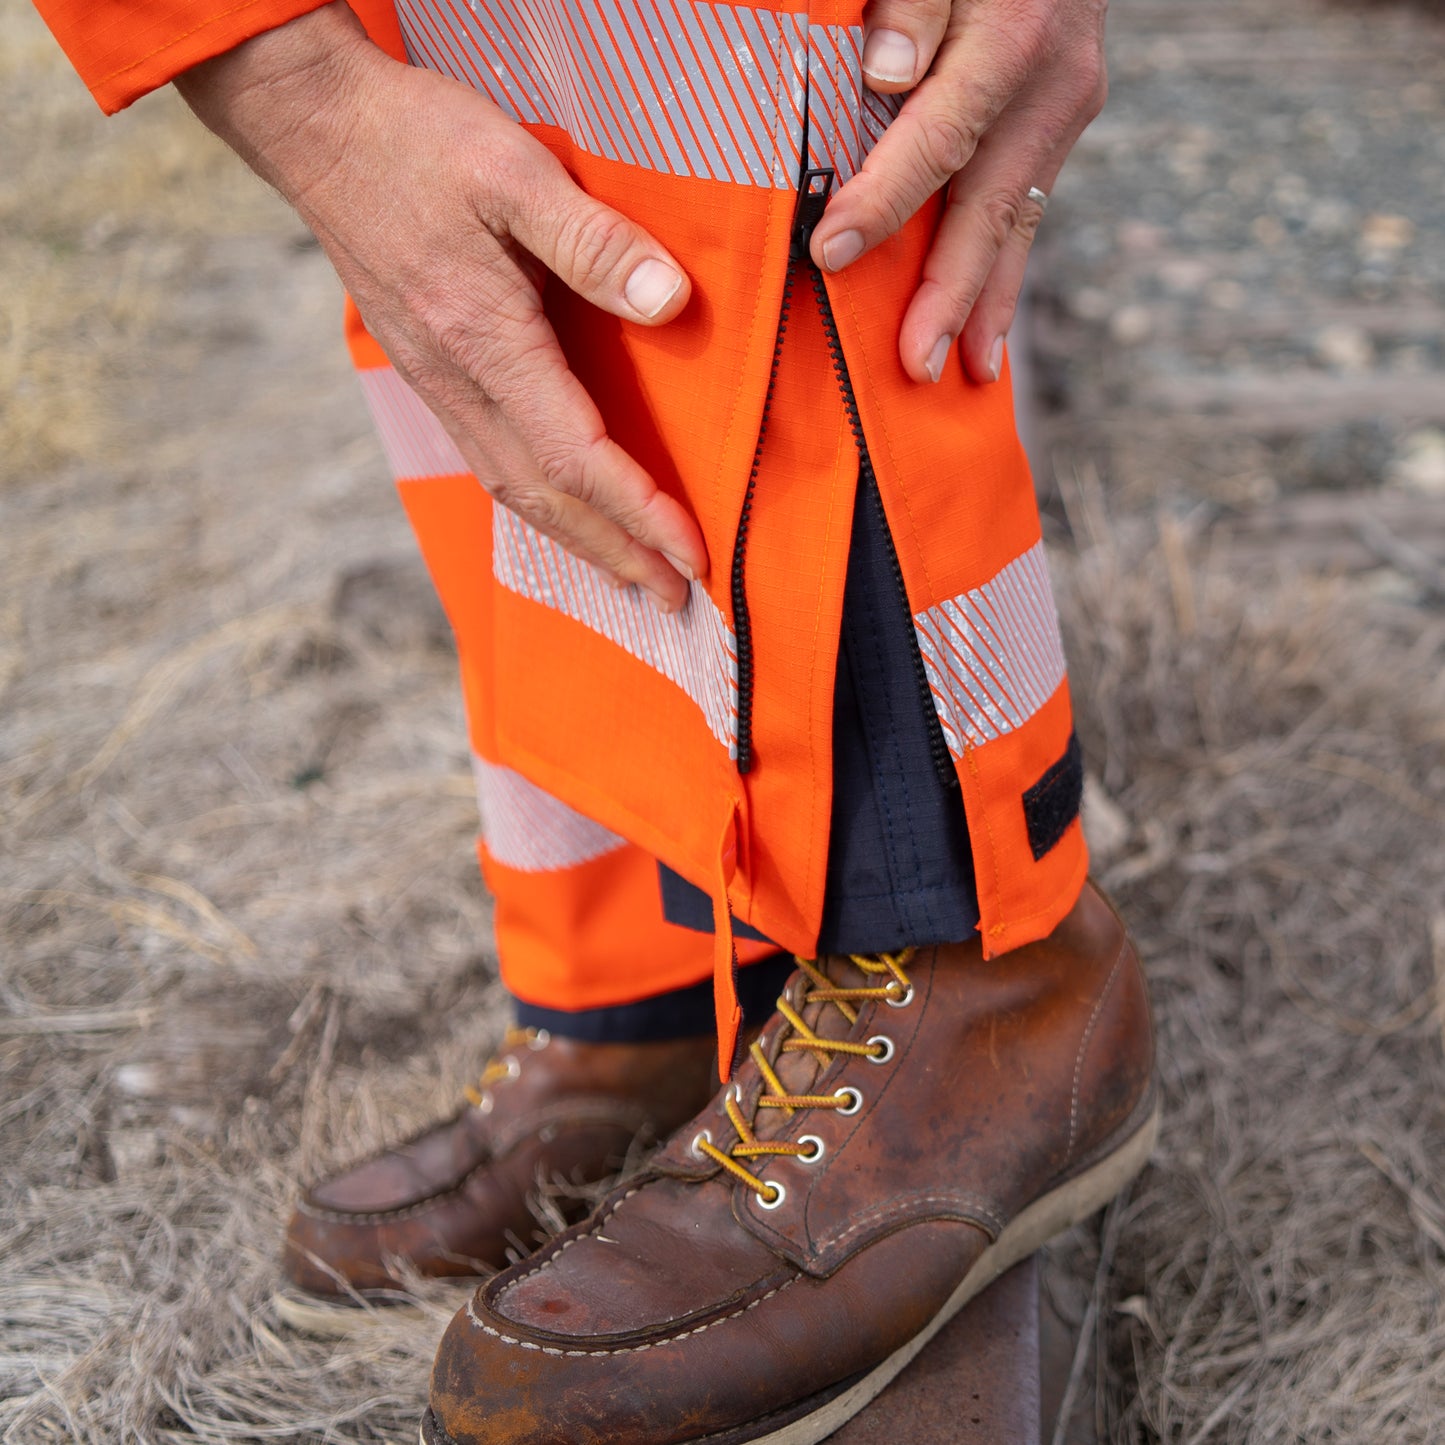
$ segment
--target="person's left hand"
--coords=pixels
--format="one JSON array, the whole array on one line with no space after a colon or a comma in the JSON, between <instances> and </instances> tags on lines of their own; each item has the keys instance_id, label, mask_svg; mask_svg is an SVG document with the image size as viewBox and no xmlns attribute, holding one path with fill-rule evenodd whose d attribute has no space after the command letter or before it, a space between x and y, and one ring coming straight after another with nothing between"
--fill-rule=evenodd
<instances>
[{"instance_id":1,"label":"person's left hand","mask_svg":"<svg viewBox=\"0 0 1445 1445\"><path fill-rule=\"evenodd\" d=\"M1047 195L1075 141L1101 108L1107 91L1103 50L1104 0L871 0L865 16L864 79L879 94L914 90L859 172L833 197L814 233L810 253L824 271L839 271L895 232L942 186L949 186L949 198L918 289L904 316L899 343L904 369L917 381L937 381L956 341L969 375L979 382L998 379L1004 335L1014 314L1028 253L1044 208L1027 194L1034 187Z\"/></svg>"}]
</instances>

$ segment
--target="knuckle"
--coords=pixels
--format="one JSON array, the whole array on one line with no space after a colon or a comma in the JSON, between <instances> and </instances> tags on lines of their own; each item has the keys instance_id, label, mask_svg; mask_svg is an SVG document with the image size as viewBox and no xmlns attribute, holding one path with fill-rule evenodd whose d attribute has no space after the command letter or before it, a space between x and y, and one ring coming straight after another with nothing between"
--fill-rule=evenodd
<instances>
[{"instance_id":1,"label":"knuckle","mask_svg":"<svg viewBox=\"0 0 1445 1445\"><path fill-rule=\"evenodd\" d=\"M1021 79L1041 68L1050 57L1054 48L1055 36L1050 16L1035 10L1029 10L1008 28L1005 49L1013 73Z\"/></svg>"},{"instance_id":2,"label":"knuckle","mask_svg":"<svg viewBox=\"0 0 1445 1445\"><path fill-rule=\"evenodd\" d=\"M922 124L919 140L922 161L929 171L940 183L963 169L976 149L980 136L980 130L974 123L961 116L946 114L936 114L925 119Z\"/></svg>"},{"instance_id":3,"label":"knuckle","mask_svg":"<svg viewBox=\"0 0 1445 1445\"><path fill-rule=\"evenodd\" d=\"M548 536L555 536L560 529L563 521L560 499L544 489L516 485L508 479L497 479L487 488L494 500L519 516L537 531Z\"/></svg>"},{"instance_id":4,"label":"knuckle","mask_svg":"<svg viewBox=\"0 0 1445 1445\"><path fill-rule=\"evenodd\" d=\"M1012 233L1012 239L1021 243L1026 250L1031 245L1043 219L1043 208L1036 204L1022 209Z\"/></svg>"},{"instance_id":5,"label":"knuckle","mask_svg":"<svg viewBox=\"0 0 1445 1445\"><path fill-rule=\"evenodd\" d=\"M989 28L988 48L991 89L1000 109L1033 76L1045 66L1055 50L1055 36L1049 17L1027 8L1024 13L1013 16L1006 25L995 24Z\"/></svg>"},{"instance_id":6,"label":"knuckle","mask_svg":"<svg viewBox=\"0 0 1445 1445\"><path fill-rule=\"evenodd\" d=\"M1104 56L1096 46L1084 46L1069 58L1067 69L1067 92L1076 109L1090 118L1097 114L1107 93L1107 76Z\"/></svg>"},{"instance_id":7,"label":"knuckle","mask_svg":"<svg viewBox=\"0 0 1445 1445\"><path fill-rule=\"evenodd\" d=\"M524 507L519 504L517 490L512 479L504 475L489 472L484 476L478 474L478 479L484 490L494 502L520 515L525 515Z\"/></svg>"},{"instance_id":8,"label":"knuckle","mask_svg":"<svg viewBox=\"0 0 1445 1445\"><path fill-rule=\"evenodd\" d=\"M489 400L496 401L516 410L519 403L543 385L554 361L553 345L550 336L521 330L509 331L502 337L460 319L438 339L443 357Z\"/></svg>"},{"instance_id":9,"label":"knuckle","mask_svg":"<svg viewBox=\"0 0 1445 1445\"><path fill-rule=\"evenodd\" d=\"M459 321L438 330L437 343L441 364L462 376L488 400L494 400L505 391L504 379L497 365L497 359L487 338L465 322Z\"/></svg>"},{"instance_id":10,"label":"knuckle","mask_svg":"<svg viewBox=\"0 0 1445 1445\"><path fill-rule=\"evenodd\" d=\"M547 484L557 492L570 496L589 506L595 506L598 495L597 470L591 459L599 443L593 440L551 435L533 438L531 448L534 461Z\"/></svg>"},{"instance_id":11,"label":"knuckle","mask_svg":"<svg viewBox=\"0 0 1445 1445\"><path fill-rule=\"evenodd\" d=\"M446 368L433 349L408 341L391 345L388 354L395 371L411 390L424 400L434 397L443 390L446 380Z\"/></svg>"},{"instance_id":12,"label":"knuckle","mask_svg":"<svg viewBox=\"0 0 1445 1445\"><path fill-rule=\"evenodd\" d=\"M995 192L981 197L978 207L984 234L994 251L1001 250L1020 225L1024 223L1022 202L1020 197L1007 193Z\"/></svg>"},{"instance_id":13,"label":"knuckle","mask_svg":"<svg viewBox=\"0 0 1445 1445\"><path fill-rule=\"evenodd\" d=\"M459 317L449 316L435 320L432 331L439 358L461 370L476 381L479 373L485 371L484 347L474 327Z\"/></svg>"},{"instance_id":14,"label":"knuckle","mask_svg":"<svg viewBox=\"0 0 1445 1445\"><path fill-rule=\"evenodd\" d=\"M588 209L567 217L559 234L557 245L558 269L575 289L590 289L602 285L614 272L633 244L634 234L632 224L616 212Z\"/></svg>"}]
</instances>

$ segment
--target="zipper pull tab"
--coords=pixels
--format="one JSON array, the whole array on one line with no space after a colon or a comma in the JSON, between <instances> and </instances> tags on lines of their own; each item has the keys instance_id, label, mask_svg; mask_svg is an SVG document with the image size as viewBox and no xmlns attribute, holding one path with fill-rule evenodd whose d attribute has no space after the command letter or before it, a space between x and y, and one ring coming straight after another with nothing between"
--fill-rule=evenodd
<instances>
[{"instance_id":1,"label":"zipper pull tab","mask_svg":"<svg viewBox=\"0 0 1445 1445\"><path fill-rule=\"evenodd\" d=\"M793 221L789 257L791 261L807 260L812 233L825 210L835 177L834 167L803 170Z\"/></svg>"}]
</instances>

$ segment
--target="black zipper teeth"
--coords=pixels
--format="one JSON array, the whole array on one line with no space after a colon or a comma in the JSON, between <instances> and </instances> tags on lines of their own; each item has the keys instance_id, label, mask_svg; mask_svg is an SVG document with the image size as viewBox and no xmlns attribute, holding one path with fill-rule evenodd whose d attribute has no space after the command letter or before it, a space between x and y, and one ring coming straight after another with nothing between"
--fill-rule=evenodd
<instances>
[{"instance_id":1,"label":"black zipper teeth","mask_svg":"<svg viewBox=\"0 0 1445 1445\"><path fill-rule=\"evenodd\" d=\"M888 527L836 321L822 272L809 260L807 266L832 363L859 458L861 490L867 492L881 522L889 566L907 627L913 630L912 613L898 555ZM929 734L931 758L939 780L946 788L958 789L959 783L941 726L921 651L915 637L911 637L911 654L916 683Z\"/></svg>"},{"instance_id":2,"label":"black zipper teeth","mask_svg":"<svg viewBox=\"0 0 1445 1445\"><path fill-rule=\"evenodd\" d=\"M745 555L751 512L778 375L784 338L790 314L795 273L793 261L790 257L785 275L779 318L761 420L735 538L730 584L738 675L737 710L736 764L740 774L749 773L752 761L752 697L754 685L754 663L750 620L745 584Z\"/></svg>"}]
</instances>

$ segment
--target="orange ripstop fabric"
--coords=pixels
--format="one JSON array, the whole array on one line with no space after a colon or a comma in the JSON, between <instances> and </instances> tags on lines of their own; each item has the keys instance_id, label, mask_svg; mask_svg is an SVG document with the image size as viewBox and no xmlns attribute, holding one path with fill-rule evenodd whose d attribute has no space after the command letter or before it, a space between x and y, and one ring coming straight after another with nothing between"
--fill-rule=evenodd
<instances>
[{"instance_id":1,"label":"orange ripstop fabric","mask_svg":"<svg viewBox=\"0 0 1445 1445\"><path fill-rule=\"evenodd\" d=\"M148 92L166 84L183 71L320 6L327 0L173 0L35 0L36 7L102 109L114 114ZM351 7L361 18L373 40L399 59L405 55L394 7L371 0L360 0Z\"/></svg>"}]
</instances>

